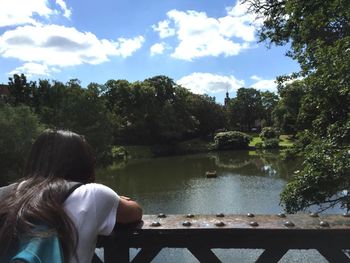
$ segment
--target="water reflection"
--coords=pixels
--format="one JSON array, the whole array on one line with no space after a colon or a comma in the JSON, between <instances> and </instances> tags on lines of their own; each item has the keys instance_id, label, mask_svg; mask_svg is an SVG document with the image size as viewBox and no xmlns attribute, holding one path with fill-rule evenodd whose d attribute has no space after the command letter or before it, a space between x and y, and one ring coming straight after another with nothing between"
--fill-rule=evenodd
<instances>
[{"instance_id":1,"label":"water reflection","mask_svg":"<svg viewBox=\"0 0 350 263\"><path fill-rule=\"evenodd\" d=\"M175 214L182 213L215 213L219 212L230 213L244 213L248 212L259 213L275 213L280 211L279 200L279 193L294 170L299 169L299 163L283 162L277 153L261 154L245 151L235 152L225 152L151 159L135 160L120 164L98 172L98 180L108 185L121 194L132 196L142 204L146 213L171 213ZM209 179L205 176L206 171L217 171L218 178Z\"/></svg>"}]
</instances>

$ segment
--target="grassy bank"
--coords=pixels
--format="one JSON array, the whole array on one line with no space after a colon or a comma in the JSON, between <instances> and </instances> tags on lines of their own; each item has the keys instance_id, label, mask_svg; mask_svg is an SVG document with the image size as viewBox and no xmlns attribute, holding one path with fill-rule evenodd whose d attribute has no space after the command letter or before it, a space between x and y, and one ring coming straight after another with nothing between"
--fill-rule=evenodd
<instances>
[{"instance_id":1,"label":"grassy bank","mask_svg":"<svg viewBox=\"0 0 350 263\"><path fill-rule=\"evenodd\" d=\"M181 155L201 153L215 151L215 146L213 142L198 138L196 139L188 140L177 144L171 145L155 145L147 146L143 145L123 146L116 146L114 150L118 153L116 158L123 159L138 159L158 157L162 156ZM279 139L279 148L285 148L293 146L293 139L288 135L281 135ZM262 139L260 138L258 134L250 134L253 139L249 144L249 148L254 150L257 144L263 143Z\"/></svg>"},{"instance_id":2,"label":"grassy bank","mask_svg":"<svg viewBox=\"0 0 350 263\"><path fill-rule=\"evenodd\" d=\"M279 140L279 147L281 148L285 148L292 147L294 144L294 140L291 135L280 135ZM259 136L259 134L255 133L249 133L250 137L251 135L253 139L252 140L249 144L249 147L255 148L257 144L262 143L263 143L263 141Z\"/></svg>"}]
</instances>

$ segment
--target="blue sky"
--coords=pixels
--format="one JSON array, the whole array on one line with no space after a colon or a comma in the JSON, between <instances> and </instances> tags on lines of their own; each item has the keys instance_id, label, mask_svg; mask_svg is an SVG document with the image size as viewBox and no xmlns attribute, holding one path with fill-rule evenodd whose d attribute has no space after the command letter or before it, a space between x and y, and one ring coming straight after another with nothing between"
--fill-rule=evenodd
<instances>
[{"instance_id":1,"label":"blue sky","mask_svg":"<svg viewBox=\"0 0 350 263\"><path fill-rule=\"evenodd\" d=\"M285 56L286 47L273 47L267 50L266 43L258 43L256 33L261 24L260 20L246 12L247 8L238 1L216 0L147 0L102 0L96 1L50 0L0 0L0 83L7 83L8 77L15 73L25 73L30 80L49 79L65 82L73 78L81 79L83 87L93 81L102 84L111 79L125 79L129 81L143 80L156 75L167 75L193 92L201 94L205 93L216 97L218 102L222 102L227 89L233 97L238 87L253 87L260 90L276 91L275 79L278 75L289 74L300 69L296 62Z\"/></svg>"}]
</instances>

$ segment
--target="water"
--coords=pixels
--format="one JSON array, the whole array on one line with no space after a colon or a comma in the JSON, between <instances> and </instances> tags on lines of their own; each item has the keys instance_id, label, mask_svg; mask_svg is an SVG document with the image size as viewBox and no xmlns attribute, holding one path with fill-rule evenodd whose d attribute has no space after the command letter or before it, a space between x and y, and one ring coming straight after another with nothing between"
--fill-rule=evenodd
<instances>
[{"instance_id":1,"label":"water","mask_svg":"<svg viewBox=\"0 0 350 263\"><path fill-rule=\"evenodd\" d=\"M274 214L284 211L279 202L279 196L284 186L291 177L294 171L300 169L300 161L288 162L282 161L278 153L272 153L258 154L253 151L236 151L234 152L224 152L150 159L134 160L119 164L104 170L98 171L97 176L98 181L109 186L121 195L129 196L138 201L142 206L145 214L156 214L160 213L171 214L214 214L218 213L233 214L244 214L248 213L261 214ZM242 263L254 262L262 250L231 249L227 250L217 249L215 252L223 262L237 262ZM161 263L176 262L199 262L185 249L163 249L153 262ZM289 252L284 256L281 262L326 262L317 251L305 251ZM206 178L205 173L209 171L216 171L218 178Z\"/></svg>"}]
</instances>

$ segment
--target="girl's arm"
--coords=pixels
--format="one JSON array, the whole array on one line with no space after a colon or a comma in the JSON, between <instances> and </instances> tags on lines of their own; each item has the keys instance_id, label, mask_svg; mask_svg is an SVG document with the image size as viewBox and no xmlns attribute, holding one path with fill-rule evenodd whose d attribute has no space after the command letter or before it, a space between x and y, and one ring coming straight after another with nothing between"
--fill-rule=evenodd
<instances>
[{"instance_id":1,"label":"girl's arm","mask_svg":"<svg viewBox=\"0 0 350 263\"><path fill-rule=\"evenodd\" d=\"M121 196L120 197L119 204L117 210L117 223L135 223L141 221L142 217L142 209L140 205L136 202L127 197Z\"/></svg>"}]
</instances>

